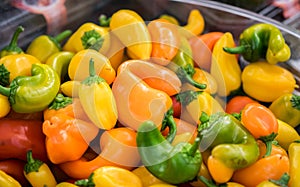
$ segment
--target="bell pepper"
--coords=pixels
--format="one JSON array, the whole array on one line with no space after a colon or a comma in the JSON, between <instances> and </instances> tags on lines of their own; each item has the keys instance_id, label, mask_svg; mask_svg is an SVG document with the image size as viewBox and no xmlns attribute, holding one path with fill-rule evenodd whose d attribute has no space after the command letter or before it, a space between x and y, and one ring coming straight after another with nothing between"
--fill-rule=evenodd
<instances>
[{"instance_id":1,"label":"bell pepper","mask_svg":"<svg viewBox=\"0 0 300 187\"><path fill-rule=\"evenodd\" d=\"M282 95L288 93L292 93L296 87L296 82L294 77L292 73L286 69L277 65L273 65L265 62L253 62L248 65L243 69L241 79L242 77L242 86L245 93L251 97L259 101L264 102L272 102L278 98Z\"/></svg>"},{"instance_id":2,"label":"bell pepper","mask_svg":"<svg viewBox=\"0 0 300 187\"><path fill-rule=\"evenodd\" d=\"M60 86L60 91L65 95L69 97L77 98L79 97L78 94L78 90L80 83L80 81L77 81L71 80L69 81L63 82Z\"/></svg>"},{"instance_id":3,"label":"bell pepper","mask_svg":"<svg viewBox=\"0 0 300 187\"><path fill-rule=\"evenodd\" d=\"M259 155L259 148L254 137L243 126L240 122L231 115L224 112L219 112L209 116L202 114L200 118L201 123L199 127L200 129L200 136L202 136L200 147L200 151L211 150L211 153L207 161L208 170L209 170L212 177L217 183L224 183L229 181L232 176L234 171L238 169L244 168L254 163L258 159Z\"/></svg>"},{"instance_id":4,"label":"bell pepper","mask_svg":"<svg viewBox=\"0 0 300 187\"><path fill-rule=\"evenodd\" d=\"M228 32L225 32L215 44L212 53L212 59L211 68L210 72L215 79L216 79L218 86L218 92L217 92L219 96L226 96L230 95L231 92L237 90L241 85L241 71L240 66L239 66L237 57L235 55L226 53L222 48L226 46L231 47L235 46L235 43L232 34Z\"/></svg>"},{"instance_id":5,"label":"bell pepper","mask_svg":"<svg viewBox=\"0 0 300 187\"><path fill-rule=\"evenodd\" d=\"M289 158L286 151L278 145L272 144L272 151L270 156L264 157L266 153L266 147L264 143L260 141L258 141L259 149L260 153L259 157L253 164L249 166L235 171L233 177L232 176L232 181L237 182L244 185L248 187L256 187L260 183L266 180L272 179L275 180L279 180L284 173L289 173L290 166L289 162Z\"/></svg>"},{"instance_id":6,"label":"bell pepper","mask_svg":"<svg viewBox=\"0 0 300 187\"><path fill-rule=\"evenodd\" d=\"M26 53L36 57L38 59L43 63L45 63L48 57L57 52L61 51L61 42L72 34L73 33L69 30L66 30L54 37L47 35L43 35L39 36L31 41L31 42L27 48Z\"/></svg>"},{"instance_id":7,"label":"bell pepper","mask_svg":"<svg viewBox=\"0 0 300 187\"><path fill-rule=\"evenodd\" d=\"M21 184L15 179L6 173L4 171L0 170L0 186L11 187L21 187Z\"/></svg>"},{"instance_id":8,"label":"bell pepper","mask_svg":"<svg viewBox=\"0 0 300 187\"><path fill-rule=\"evenodd\" d=\"M196 82L201 83L206 85L206 88L202 90L205 91L213 95L217 93L218 87L216 80L210 73L204 70L197 67L194 68L195 72L194 75L192 77Z\"/></svg>"},{"instance_id":9,"label":"bell pepper","mask_svg":"<svg viewBox=\"0 0 300 187\"><path fill-rule=\"evenodd\" d=\"M89 143L95 138L98 133L98 128L93 124L89 122L82 120L78 113L81 107L72 102L71 98L66 98L59 95L56 98L57 102L53 103L44 113L45 120L42 127L43 132L46 136L45 143L48 157L51 162L55 164L58 164L69 161L78 160L82 156L89 146ZM75 111L77 115L75 115ZM68 147L68 149L65 148Z\"/></svg>"},{"instance_id":10,"label":"bell pepper","mask_svg":"<svg viewBox=\"0 0 300 187\"><path fill-rule=\"evenodd\" d=\"M180 35L178 31L178 26L175 25L170 23L167 20L159 18L161 19L156 19L151 21L147 26L148 29L151 36L152 41L152 45L151 60L155 63L165 66L168 65L175 56L176 55L179 48L180 42Z\"/></svg>"},{"instance_id":11,"label":"bell pepper","mask_svg":"<svg viewBox=\"0 0 300 187\"><path fill-rule=\"evenodd\" d=\"M211 67L212 57L212 52L215 44L221 37L224 33L222 32L213 31L211 32L205 33L197 36L191 37L189 40L190 45L191 45L194 63L194 66L200 68L209 72Z\"/></svg>"},{"instance_id":12,"label":"bell pepper","mask_svg":"<svg viewBox=\"0 0 300 187\"><path fill-rule=\"evenodd\" d=\"M214 114L212 113L222 112L224 111L222 107L218 101L208 93L203 91L202 91L186 90L188 91L183 91L178 94L177 96L179 100L183 107L182 106L181 118L184 120L193 124L195 124L199 123L199 119L202 113L203 112L204 112L209 115Z\"/></svg>"},{"instance_id":13,"label":"bell pepper","mask_svg":"<svg viewBox=\"0 0 300 187\"><path fill-rule=\"evenodd\" d=\"M166 184L166 183L157 178L149 172L145 166L141 166L137 168L132 171L132 173L133 173L139 177L140 178L143 185L143 186L147 186L147 187L152 185L159 184Z\"/></svg>"},{"instance_id":14,"label":"bell pepper","mask_svg":"<svg viewBox=\"0 0 300 187\"><path fill-rule=\"evenodd\" d=\"M39 63L41 62L38 59L31 55L27 54L14 54L16 55L12 55L6 56L0 59L0 84L4 86L5 86L9 85L12 81L14 79L18 76L27 76L31 75L31 72L32 64Z\"/></svg>"},{"instance_id":15,"label":"bell pepper","mask_svg":"<svg viewBox=\"0 0 300 187\"><path fill-rule=\"evenodd\" d=\"M90 76L83 80L79 86L79 98L82 104L84 110L90 119L95 125L101 129L109 130L115 126L118 118L117 108L115 99L110 86L105 80L96 74L94 66L94 62L92 58L91 59L89 65Z\"/></svg>"},{"instance_id":16,"label":"bell pepper","mask_svg":"<svg viewBox=\"0 0 300 187\"><path fill-rule=\"evenodd\" d=\"M110 44L110 39L109 28L107 27L103 27L91 22L87 22L83 24L70 36L70 37L66 42L62 49L65 51L69 51L75 53L76 53L85 49L94 49L99 52L101 53L105 53L108 51Z\"/></svg>"},{"instance_id":17,"label":"bell pepper","mask_svg":"<svg viewBox=\"0 0 300 187\"><path fill-rule=\"evenodd\" d=\"M268 108L263 105L259 103L248 103L241 112L241 121L244 127L249 130L252 135L257 139L261 140L265 143L267 148L266 157L270 155L273 141L277 135L278 133L278 122L274 114Z\"/></svg>"},{"instance_id":18,"label":"bell pepper","mask_svg":"<svg viewBox=\"0 0 300 187\"><path fill-rule=\"evenodd\" d=\"M192 51L190 45L188 41L184 36L180 37L180 45L177 53L173 59L171 61L175 63L169 63L167 67L174 71L177 75L183 84L184 83L188 83L200 89L205 89L207 85L197 82L192 78L195 72L194 67L194 63L192 57Z\"/></svg>"},{"instance_id":19,"label":"bell pepper","mask_svg":"<svg viewBox=\"0 0 300 187\"><path fill-rule=\"evenodd\" d=\"M122 168L111 166L104 166L97 169L90 175L88 179L84 179L76 181L75 184L81 186L85 186L106 187L113 187L117 186L122 187L129 187L127 186L136 187L141 187L143 186L141 180L133 173L132 172Z\"/></svg>"},{"instance_id":20,"label":"bell pepper","mask_svg":"<svg viewBox=\"0 0 300 187\"><path fill-rule=\"evenodd\" d=\"M247 28L240 34L239 41L239 46L235 47L231 46L224 46L224 51L233 54L242 54L242 55L246 61L253 62L260 60L261 58L266 59L267 62L271 64L276 64L279 62L284 62L289 59L291 54L289 46L285 42L285 40L280 30L275 26L271 24L263 23L259 23L251 26Z\"/></svg>"},{"instance_id":21,"label":"bell pepper","mask_svg":"<svg viewBox=\"0 0 300 187\"><path fill-rule=\"evenodd\" d=\"M74 55L74 53L67 51L62 51L55 53L50 56L47 59L45 63L46 64L53 68L57 73L60 78L61 82L64 82L65 79L68 79L68 67L71 60Z\"/></svg>"},{"instance_id":22,"label":"bell pepper","mask_svg":"<svg viewBox=\"0 0 300 187\"><path fill-rule=\"evenodd\" d=\"M0 118L1 118L5 117L9 113L11 109L9 101L7 96L1 95L0 93L0 107L1 105L0 112Z\"/></svg>"},{"instance_id":23,"label":"bell pepper","mask_svg":"<svg viewBox=\"0 0 300 187\"><path fill-rule=\"evenodd\" d=\"M201 13L198 9L195 9L191 10L188 17L187 24L182 27L183 29L182 34L189 38L196 35L196 36L201 34L203 32L205 25L205 21Z\"/></svg>"},{"instance_id":24,"label":"bell pepper","mask_svg":"<svg viewBox=\"0 0 300 187\"><path fill-rule=\"evenodd\" d=\"M156 64L140 60L129 60L122 63L119 69L118 74L112 86L112 90L117 104L118 115L120 123L136 130L143 121L150 119L154 121L158 124L162 121L164 113L172 106L172 101L169 95L173 95L179 92L181 83L175 73L167 68ZM141 106L145 106L142 109Z\"/></svg>"},{"instance_id":25,"label":"bell pepper","mask_svg":"<svg viewBox=\"0 0 300 187\"><path fill-rule=\"evenodd\" d=\"M12 38L9 44L10 45L5 46L0 52L0 58L2 58L2 57L14 54L21 54L25 52L19 47L17 43L19 35L20 35L20 33L24 31L24 28L22 26L18 26L15 32L14 33Z\"/></svg>"},{"instance_id":26,"label":"bell pepper","mask_svg":"<svg viewBox=\"0 0 300 187\"><path fill-rule=\"evenodd\" d=\"M140 164L140 159L138 151L136 145L136 133L134 130L124 127L118 127L110 130L104 131L99 140L100 144L100 148L96 148L102 151L95 151L98 153L92 159L88 159L84 157L84 156L77 160L63 163L58 166L70 177L78 179L84 179L89 177L95 169L105 166L115 166L130 170L131 170Z\"/></svg>"},{"instance_id":27,"label":"bell pepper","mask_svg":"<svg viewBox=\"0 0 300 187\"><path fill-rule=\"evenodd\" d=\"M149 59L151 54L152 48L152 42L150 34L144 21L142 17L134 11L127 9L122 9L117 11L112 15L110 23L110 28L112 33L115 34L126 47L127 51L127 55L131 58L136 59Z\"/></svg>"},{"instance_id":28,"label":"bell pepper","mask_svg":"<svg viewBox=\"0 0 300 187\"><path fill-rule=\"evenodd\" d=\"M300 137L298 133L295 128L294 128L288 124L278 119L277 118L278 124L278 134L275 138L279 145L287 151L290 144L294 142L295 141L300 139Z\"/></svg>"},{"instance_id":29,"label":"bell pepper","mask_svg":"<svg viewBox=\"0 0 300 187\"><path fill-rule=\"evenodd\" d=\"M45 137L42 131L42 121L34 120L14 119L2 118L0 121L0 142L2 142L0 146L0 160L8 159L13 158L17 159L26 160L26 154L27 150L32 149L34 152L34 156L44 161L48 161L45 146Z\"/></svg>"},{"instance_id":30,"label":"bell pepper","mask_svg":"<svg viewBox=\"0 0 300 187\"><path fill-rule=\"evenodd\" d=\"M286 173L285 172L279 180L276 180L272 179L266 180L258 184L257 187L288 187L288 182L290 177L288 177L290 176Z\"/></svg>"},{"instance_id":31,"label":"bell pepper","mask_svg":"<svg viewBox=\"0 0 300 187\"><path fill-rule=\"evenodd\" d=\"M27 162L24 167L24 174L26 178L30 183L32 186L39 187L45 187L43 186L51 187L55 187L57 183L55 178L52 172L47 164L40 160L36 159L33 158L32 154L32 150L29 150L27 153Z\"/></svg>"},{"instance_id":32,"label":"bell pepper","mask_svg":"<svg viewBox=\"0 0 300 187\"><path fill-rule=\"evenodd\" d=\"M300 124L300 96L296 95L292 93L285 93L280 96L275 100L273 101L269 107L269 108L277 118L287 123L293 127L295 127Z\"/></svg>"},{"instance_id":33,"label":"bell pepper","mask_svg":"<svg viewBox=\"0 0 300 187\"><path fill-rule=\"evenodd\" d=\"M60 80L56 72L49 66L45 64L33 64L31 70L32 76L21 76L17 77L11 82L10 87L6 87L0 86L0 93L4 95L9 97L9 101L13 110L20 113L29 113L38 112L44 110L52 102L59 90Z\"/></svg>"},{"instance_id":34,"label":"bell pepper","mask_svg":"<svg viewBox=\"0 0 300 187\"><path fill-rule=\"evenodd\" d=\"M30 185L26 178L25 177L23 173L23 170L24 166L26 163L25 161L18 159L6 159L0 161L0 171L2 171L9 175L19 182L21 185L22 186L28 186Z\"/></svg>"},{"instance_id":35,"label":"bell pepper","mask_svg":"<svg viewBox=\"0 0 300 187\"><path fill-rule=\"evenodd\" d=\"M288 149L289 157L290 167L289 174L290 176L289 187L295 187L299 185L300 183L300 164L299 160L300 152L300 141L298 140L290 144L290 145Z\"/></svg>"},{"instance_id":36,"label":"bell pepper","mask_svg":"<svg viewBox=\"0 0 300 187\"><path fill-rule=\"evenodd\" d=\"M73 56L69 64L68 69L68 74L71 80L81 81L88 77L89 75L89 62L91 58L94 60L95 66L95 72L101 77L109 84L111 84L114 80L116 75L116 71L114 69L111 65L108 58L102 54L93 49L86 49L78 52Z\"/></svg>"}]
</instances>

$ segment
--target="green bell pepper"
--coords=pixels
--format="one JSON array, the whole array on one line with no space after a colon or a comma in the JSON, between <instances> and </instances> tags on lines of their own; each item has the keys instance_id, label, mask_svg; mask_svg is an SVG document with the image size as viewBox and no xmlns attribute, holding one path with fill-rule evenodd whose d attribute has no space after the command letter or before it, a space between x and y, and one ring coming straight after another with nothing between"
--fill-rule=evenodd
<instances>
[{"instance_id":1,"label":"green bell pepper","mask_svg":"<svg viewBox=\"0 0 300 187\"><path fill-rule=\"evenodd\" d=\"M241 34L239 40L240 45L233 48L225 47L224 50L225 51L232 54L242 54L242 55L246 61L253 62L260 60L258 59L265 58L269 64L274 64L286 61L290 58L291 54L289 46L285 42L285 40L280 30L276 27L270 24L264 23L260 23L251 26L244 30Z\"/></svg>"},{"instance_id":2,"label":"green bell pepper","mask_svg":"<svg viewBox=\"0 0 300 187\"><path fill-rule=\"evenodd\" d=\"M146 121L139 126L136 139L137 143L138 149L142 162L148 170L155 176L159 179L168 183L174 184L178 184L186 182L194 179L197 175L199 171L201 166L202 160L201 154L199 150L200 137L196 138L193 144L185 142L178 143L174 147L171 143L176 133L176 124L172 122L170 124L170 115L167 119L167 122L163 122L163 126L162 129L164 129L165 125L169 127L169 133L165 139L155 124L151 121Z\"/></svg>"},{"instance_id":3,"label":"green bell pepper","mask_svg":"<svg viewBox=\"0 0 300 187\"><path fill-rule=\"evenodd\" d=\"M1 58L8 55L15 54L19 54L24 53L22 49L17 45L17 41L20 33L24 31L24 28L22 26L18 26L15 32L14 33L12 38L8 46L5 46L0 52L0 58Z\"/></svg>"},{"instance_id":4,"label":"green bell pepper","mask_svg":"<svg viewBox=\"0 0 300 187\"><path fill-rule=\"evenodd\" d=\"M207 149L211 150L211 154L214 158L218 159L224 163L228 168L236 169L240 169L249 166L257 160L259 156L259 148L254 137L246 130L238 120L231 115L224 112L219 112L211 115L206 123L201 123L199 131L201 137L200 150L203 151Z\"/></svg>"},{"instance_id":5,"label":"green bell pepper","mask_svg":"<svg viewBox=\"0 0 300 187\"><path fill-rule=\"evenodd\" d=\"M13 79L9 87L0 86L0 93L8 97L9 97L9 101L14 111L20 113L30 113L42 111L47 108L49 104L53 101L57 94L59 90L60 86L60 80L58 74L49 66L45 64L33 64L31 70L31 76L19 76Z\"/></svg>"},{"instance_id":6,"label":"green bell pepper","mask_svg":"<svg viewBox=\"0 0 300 187\"><path fill-rule=\"evenodd\" d=\"M171 63L169 63L167 67L176 73L178 77L181 81L183 83L188 83L200 89L204 89L206 88L206 84L202 84L197 82L192 78L195 72L194 67L194 63L192 57L192 49L190 45L188 40L183 36L180 37L181 44L177 53L174 58L173 58Z\"/></svg>"}]
</instances>

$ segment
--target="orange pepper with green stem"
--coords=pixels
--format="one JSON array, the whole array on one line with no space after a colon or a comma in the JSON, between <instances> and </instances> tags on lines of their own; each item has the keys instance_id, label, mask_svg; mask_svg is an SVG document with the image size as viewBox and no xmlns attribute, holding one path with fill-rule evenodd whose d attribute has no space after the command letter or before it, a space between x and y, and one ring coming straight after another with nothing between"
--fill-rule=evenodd
<instances>
[{"instance_id":1,"label":"orange pepper with green stem","mask_svg":"<svg viewBox=\"0 0 300 187\"><path fill-rule=\"evenodd\" d=\"M267 149L266 153L266 157L270 155L271 153L272 145L272 141L274 140L278 133L278 123L277 119L270 109L259 103L250 103L245 106L241 112L241 120L242 124L246 127L255 138L258 139L262 140L266 145Z\"/></svg>"},{"instance_id":2,"label":"orange pepper with green stem","mask_svg":"<svg viewBox=\"0 0 300 187\"><path fill-rule=\"evenodd\" d=\"M164 114L172 105L171 95L174 95L179 92L181 83L175 73L167 68L156 64L140 60L130 60L122 63L118 70L118 74L112 86L112 90L117 104L118 115L120 123L136 130L144 120L150 119L160 124L164 116Z\"/></svg>"},{"instance_id":3,"label":"orange pepper with green stem","mask_svg":"<svg viewBox=\"0 0 300 187\"><path fill-rule=\"evenodd\" d=\"M103 166L117 166L126 169L130 170L138 166L140 159L136 145L136 133L134 130L124 127L120 127L118 128L114 128L110 130L104 132L101 136L99 141L101 153L100 151L95 158L91 160L86 159L85 157L81 157L80 159L60 164L59 166L69 177L80 179L84 178L88 178L93 171Z\"/></svg>"}]
</instances>

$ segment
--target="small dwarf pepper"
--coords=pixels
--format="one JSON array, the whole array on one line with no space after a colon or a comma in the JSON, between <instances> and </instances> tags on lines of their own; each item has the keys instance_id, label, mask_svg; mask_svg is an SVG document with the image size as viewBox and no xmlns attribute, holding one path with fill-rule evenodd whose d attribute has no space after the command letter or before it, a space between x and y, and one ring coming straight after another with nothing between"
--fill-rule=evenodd
<instances>
[{"instance_id":1,"label":"small dwarf pepper","mask_svg":"<svg viewBox=\"0 0 300 187\"><path fill-rule=\"evenodd\" d=\"M261 23L250 26L241 33L239 40L240 46L235 47L229 46L224 46L224 51L233 54L242 54L245 60L252 62L258 61L261 57L262 58L266 59L268 63L273 64L286 61L289 59L291 54L289 46L285 42L285 40L282 34L278 28L271 24L264 23Z\"/></svg>"},{"instance_id":2,"label":"small dwarf pepper","mask_svg":"<svg viewBox=\"0 0 300 187\"><path fill-rule=\"evenodd\" d=\"M205 22L203 17L201 13L198 9L194 9L192 10L191 10L188 17L187 23L184 27L183 25L183 32L185 36L189 38L190 37L199 35L203 32L205 24Z\"/></svg>"},{"instance_id":3,"label":"small dwarf pepper","mask_svg":"<svg viewBox=\"0 0 300 187\"><path fill-rule=\"evenodd\" d=\"M287 123L293 127L295 127L300 124L300 96L296 95L292 93L285 93L272 102L269 108L274 114L277 118Z\"/></svg>"},{"instance_id":4,"label":"small dwarf pepper","mask_svg":"<svg viewBox=\"0 0 300 187\"><path fill-rule=\"evenodd\" d=\"M93 58L91 59L89 64L89 68L90 76L83 80L79 86L79 98L82 104L84 110L92 122L97 126L102 129L108 130L114 127L116 124L118 116L116 102L112 91L108 83L104 79L97 75L95 71Z\"/></svg>"},{"instance_id":5,"label":"small dwarf pepper","mask_svg":"<svg viewBox=\"0 0 300 187\"><path fill-rule=\"evenodd\" d=\"M66 38L72 34L73 33L69 30L67 30L63 32L54 37L46 35L43 35L39 36L32 41L29 45L26 51L26 53L34 56L39 59L42 63L45 63L48 57L52 55L54 53L61 51L61 46L60 42L61 42Z\"/></svg>"},{"instance_id":6,"label":"small dwarf pepper","mask_svg":"<svg viewBox=\"0 0 300 187\"><path fill-rule=\"evenodd\" d=\"M27 180L29 181L32 186L37 187L45 187L43 186L51 187L55 187L57 183L55 178L52 172L46 163L42 162L41 160L35 159L32 156L32 152L30 149L27 153L27 162L24 167L24 174Z\"/></svg>"},{"instance_id":7,"label":"small dwarf pepper","mask_svg":"<svg viewBox=\"0 0 300 187\"><path fill-rule=\"evenodd\" d=\"M201 167L202 159L199 149L200 137L197 137L193 143L193 144L186 142L181 142L172 147L171 143L176 135L176 124L170 121L170 117L166 117L167 122L163 125L162 130L166 124L169 128L169 133L166 138L162 135L156 124L148 120L141 124L137 132L137 137L136 139L139 153L141 157L142 162L149 171L155 176L159 179L168 183L173 184L178 184L186 182L194 179L197 175Z\"/></svg>"},{"instance_id":8,"label":"small dwarf pepper","mask_svg":"<svg viewBox=\"0 0 300 187\"><path fill-rule=\"evenodd\" d=\"M20 76L15 78L11 83L9 87L0 86L0 93L4 95L9 97L9 100L12 108L15 112L22 113L29 113L38 112L44 110L52 102L59 90L60 80L56 72L49 66L45 64L33 64L31 70L32 76Z\"/></svg>"},{"instance_id":9,"label":"small dwarf pepper","mask_svg":"<svg viewBox=\"0 0 300 187\"><path fill-rule=\"evenodd\" d=\"M6 173L4 171L0 170L0 186L11 187L21 187L21 184L15 179Z\"/></svg>"},{"instance_id":10,"label":"small dwarf pepper","mask_svg":"<svg viewBox=\"0 0 300 187\"><path fill-rule=\"evenodd\" d=\"M20 33L24 31L24 28L22 26L18 26L11 40L11 41L8 46L5 46L0 52L0 58L13 54L21 54L25 52L17 45L17 41Z\"/></svg>"}]
</instances>

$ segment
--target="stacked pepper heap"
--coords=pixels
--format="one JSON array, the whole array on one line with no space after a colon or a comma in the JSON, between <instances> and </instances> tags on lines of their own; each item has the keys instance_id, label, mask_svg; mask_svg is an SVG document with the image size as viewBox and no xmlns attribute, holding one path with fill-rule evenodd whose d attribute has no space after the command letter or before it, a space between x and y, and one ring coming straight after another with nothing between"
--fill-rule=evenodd
<instances>
[{"instance_id":1,"label":"stacked pepper heap","mask_svg":"<svg viewBox=\"0 0 300 187\"><path fill-rule=\"evenodd\" d=\"M120 9L108 18L102 14L99 18L99 23L86 22L73 32L68 29L54 37L45 35L39 36L31 42L26 50L17 46L17 39L24 29L21 25L16 30L9 45L1 50L0 59L0 104L0 186L55 186L59 187L72 186L128 186L135 187L150 186L154 187L171 186L245 186L250 187L261 186L284 186L295 187L300 184L299 135L295 128L300 122L300 96L294 94L294 89L298 87L292 73L278 64L289 60L291 52L281 32L271 24L261 23L250 26L241 33L238 45L230 32L209 32L205 30L205 21L199 10L191 10L185 25L180 23L170 15L163 15L146 23L138 13L127 9ZM239 67L240 58L248 62L244 68Z\"/></svg>"}]
</instances>

